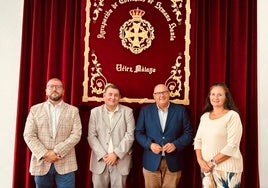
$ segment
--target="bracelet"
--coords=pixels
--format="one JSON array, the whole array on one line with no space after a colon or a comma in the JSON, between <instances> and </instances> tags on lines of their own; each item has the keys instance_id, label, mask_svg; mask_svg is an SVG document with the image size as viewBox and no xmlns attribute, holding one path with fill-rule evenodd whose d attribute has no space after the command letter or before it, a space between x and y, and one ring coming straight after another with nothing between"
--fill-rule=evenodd
<instances>
[{"instance_id":1,"label":"bracelet","mask_svg":"<svg viewBox=\"0 0 268 188\"><path fill-rule=\"evenodd\" d=\"M214 159L213 158L209 161L214 165L212 166L217 166L217 165Z\"/></svg>"}]
</instances>

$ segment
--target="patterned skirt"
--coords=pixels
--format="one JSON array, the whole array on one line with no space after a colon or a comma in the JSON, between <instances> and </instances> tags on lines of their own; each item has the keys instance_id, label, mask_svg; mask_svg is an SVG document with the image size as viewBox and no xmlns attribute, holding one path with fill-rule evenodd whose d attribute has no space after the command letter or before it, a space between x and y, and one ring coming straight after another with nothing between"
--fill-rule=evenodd
<instances>
[{"instance_id":1,"label":"patterned skirt","mask_svg":"<svg viewBox=\"0 0 268 188\"><path fill-rule=\"evenodd\" d=\"M207 173L201 172L202 182L202 187L205 188L240 188L241 180L242 173L238 173L228 172L218 170L214 170L211 172Z\"/></svg>"}]
</instances>

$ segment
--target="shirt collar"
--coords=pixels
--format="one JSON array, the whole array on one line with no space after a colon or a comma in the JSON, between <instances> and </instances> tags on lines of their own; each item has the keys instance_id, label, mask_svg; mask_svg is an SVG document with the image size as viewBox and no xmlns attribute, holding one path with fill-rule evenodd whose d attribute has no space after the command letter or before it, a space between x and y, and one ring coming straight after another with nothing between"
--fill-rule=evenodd
<instances>
[{"instance_id":1,"label":"shirt collar","mask_svg":"<svg viewBox=\"0 0 268 188\"><path fill-rule=\"evenodd\" d=\"M160 107L156 104L157 107L159 111L163 111ZM167 111L170 105L170 103L168 103L168 105L166 109L167 110L163 110L166 111Z\"/></svg>"},{"instance_id":2,"label":"shirt collar","mask_svg":"<svg viewBox=\"0 0 268 188\"><path fill-rule=\"evenodd\" d=\"M59 107L61 107L63 103L62 99L58 104L54 105L48 100L47 101L48 105L51 106L56 107L54 108Z\"/></svg>"},{"instance_id":3,"label":"shirt collar","mask_svg":"<svg viewBox=\"0 0 268 188\"><path fill-rule=\"evenodd\" d=\"M111 113L117 112L119 110L119 106L118 104L113 112L108 111L106 107L106 105L104 105L104 108L106 112Z\"/></svg>"}]
</instances>

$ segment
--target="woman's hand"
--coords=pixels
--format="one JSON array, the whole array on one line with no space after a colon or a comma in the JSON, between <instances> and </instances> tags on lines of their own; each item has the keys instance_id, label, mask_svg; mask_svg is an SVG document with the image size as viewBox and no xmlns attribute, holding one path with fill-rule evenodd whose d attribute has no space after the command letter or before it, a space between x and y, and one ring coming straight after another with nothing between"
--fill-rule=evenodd
<instances>
[{"instance_id":1,"label":"woman's hand","mask_svg":"<svg viewBox=\"0 0 268 188\"><path fill-rule=\"evenodd\" d=\"M198 160L199 166L200 164L201 171L206 173L211 172L214 166L209 162L202 160Z\"/></svg>"}]
</instances>

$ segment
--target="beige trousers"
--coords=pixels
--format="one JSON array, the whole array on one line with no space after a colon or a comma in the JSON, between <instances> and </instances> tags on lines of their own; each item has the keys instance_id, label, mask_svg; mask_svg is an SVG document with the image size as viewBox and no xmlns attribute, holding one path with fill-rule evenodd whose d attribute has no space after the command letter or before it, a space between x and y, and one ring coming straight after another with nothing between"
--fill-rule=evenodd
<instances>
[{"instance_id":1,"label":"beige trousers","mask_svg":"<svg viewBox=\"0 0 268 188\"><path fill-rule=\"evenodd\" d=\"M157 171L153 172L147 170L143 168L143 173L145 181L145 188L176 188L180 180L181 176L181 171L175 172L173 172L169 171L165 158L163 158Z\"/></svg>"}]
</instances>

